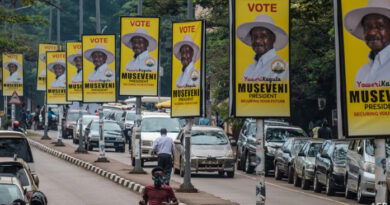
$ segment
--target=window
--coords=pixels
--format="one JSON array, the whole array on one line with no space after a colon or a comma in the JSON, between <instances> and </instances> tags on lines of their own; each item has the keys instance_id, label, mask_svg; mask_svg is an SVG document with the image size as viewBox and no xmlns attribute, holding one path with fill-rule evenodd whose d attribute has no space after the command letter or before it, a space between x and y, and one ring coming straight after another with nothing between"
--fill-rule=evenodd
<instances>
[{"instance_id":1,"label":"window","mask_svg":"<svg viewBox=\"0 0 390 205\"><path fill-rule=\"evenodd\" d=\"M348 143L337 143L336 142L334 151L333 156L335 161L341 161L346 159L347 149L348 147Z\"/></svg>"},{"instance_id":2,"label":"window","mask_svg":"<svg viewBox=\"0 0 390 205\"><path fill-rule=\"evenodd\" d=\"M128 112L126 116L126 120L133 121L137 120L136 119L136 113L130 112Z\"/></svg>"},{"instance_id":3,"label":"window","mask_svg":"<svg viewBox=\"0 0 390 205\"><path fill-rule=\"evenodd\" d=\"M290 147L292 154L295 154L299 152L304 144L305 144L306 140L298 139L297 138L294 142L293 146L291 149Z\"/></svg>"},{"instance_id":4,"label":"window","mask_svg":"<svg viewBox=\"0 0 390 205\"><path fill-rule=\"evenodd\" d=\"M26 139L22 138L0 138L0 157L13 157L15 153L20 158L21 158L26 162L33 162L33 160L30 148L28 143Z\"/></svg>"},{"instance_id":5,"label":"window","mask_svg":"<svg viewBox=\"0 0 390 205\"><path fill-rule=\"evenodd\" d=\"M224 145L228 144L228 141L226 135L221 131L192 131L191 144L194 145Z\"/></svg>"},{"instance_id":6,"label":"window","mask_svg":"<svg viewBox=\"0 0 390 205\"><path fill-rule=\"evenodd\" d=\"M319 151L321 147L322 144L320 143L312 143L310 146L310 148L307 155L309 157L315 157Z\"/></svg>"},{"instance_id":7,"label":"window","mask_svg":"<svg viewBox=\"0 0 390 205\"><path fill-rule=\"evenodd\" d=\"M166 118L158 117L155 117L151 118L144 118L141 125L141 132L161 132L159 131L163 128L167 129L167 132L179 132L180 130L180 126L179 121L175 118Z\"/></svg>"},{"instance_id":8,"label":"window","mask_svg":"<svg viewBox=\"0 0 390 205\"><path fill-rule=\"evenodd\" d=\"M283 142L288 138L294 137L298 137L307 136L305 132L303 130L299 129L280 128L268 128L266 132L266 141L271 142Z\"/></svg>"},{"instance_id":9,"label":"window","mask_svg":"<svg viewBox=\"0 0 390 205\"><path fill-rule=\"evenodd\" d=\"M23 197L21 192L17 185L11 184L0 184L0 204L12 204L14 200L18 199L22 199L25 197Z\"/></svg>"}]
</instances>

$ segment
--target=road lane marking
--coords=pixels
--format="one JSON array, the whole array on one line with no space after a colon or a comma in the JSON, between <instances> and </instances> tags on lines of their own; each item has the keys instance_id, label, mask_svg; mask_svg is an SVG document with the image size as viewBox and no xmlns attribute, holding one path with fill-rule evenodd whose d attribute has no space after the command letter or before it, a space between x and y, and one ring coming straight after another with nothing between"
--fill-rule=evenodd
<instances>
[{"instance_id":1,"label":"road lane marking","mask_svg":"<svg viewBox=\"0 0 390 205\"><path fill-rule=\"evenodd\" d=\"M266 184L274 186L279 188L282 189L295 192L298 193L306 195L317 198L325 200L334 202L339 204L346 205L351 205L347 203L346 203L331 199L325 197L319 196L312 194L301 191L296 190L294 189L288 188L274 184L269 182L265 182Z\"/></svg>"}]
</instances>

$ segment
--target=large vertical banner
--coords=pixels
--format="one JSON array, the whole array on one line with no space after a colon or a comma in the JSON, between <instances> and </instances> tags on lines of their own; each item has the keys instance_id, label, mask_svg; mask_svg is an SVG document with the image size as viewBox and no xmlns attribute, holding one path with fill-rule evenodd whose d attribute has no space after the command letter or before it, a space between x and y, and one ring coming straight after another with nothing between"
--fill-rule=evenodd
<instances>
[{"instance_id":1,"label":"large vertical banner","mask_svg":"<svg viewBox=\"0 0 390 205\"><path fill-rule=\"evenodd\" d=\"M203 111L202 107L203 101L203 89L204 73L203 60L204 25L204 21L188 21L184 22L173 22L173 33L172 72L172 82L171 105L171 117L194 117L202 115Z\"/></svg>"},{"instance_id":2,"label":"large vertical banner","mask_svg":"<svg viewBox=\"0 0 390 205\"><path fill-rule=\"evenodd\" d=\"M384 135L388 136L390 133L389 121L390 122L390 0L358 0L360 1L338 0L340 10L338 14L339 23L341 56L341 74L342 90L341 92L344 96L343 104L344 112L344 128L346 136L354 137L363 136L377 136Z\"/></svg>"},{"instance_id":3,"label":"large vertical banner","mask_svg":"<svg viewBox=\"0 0 390 205\"><path fill-rule=\"evenodd\" d=\"M58 49L57 45L53 44L39 44L39 51L38 62L37 81L37 90L40 91L46 91L46 52L49 51L57 51Z\"/></svg>"},{"instance_id":4,"label":"large vertical banner","mask_svg":"<svg viewBox=\"0 0 390 205\"><path fill-rule=\"evenodd\" d=\"M46 86L46 100L47 104L71 104L66 101L66 65L65 60L66 62L66 56L65 52L49 51L46 54L46 60L47 66L46 71L47 75Z\"/></svg>"},{"instance_id":5,"label":"large vertical banner","mask_svg":"<svg viewBox=\"0 0 390 205\"><path fill-rule=\"evenodd\" d=\"M23 54L9 53L3 53L2 57L3 61L3 69L2 73L3 79L3 96L11 96L15 90L17 92L18 96L23 96Z\"/></svg>"},{"instance_id":6,"label":"large vertical banner","mask_svg":"<svg viewBox=\"0 0 390 205\"><path fill-rule=\"evenodd\" d=\"M66 77L67 95L67 101L82 101L82 74L83 70L82 51L82 46L81 42L67 42L66 45L66 63L67 67L66 72L67 79Z\"/></svg>"},{"instance_id":7,"label":"large vertical banner","mask_svg":"<svg viewBox=\"0 0 390 205\"><path fill-rule=\"evenodd\" d=\"M158 88L158 73L159 64L158 60L159 52L159 18L122 17L121 18L121 43L120 82L120 95L145 96L156 96Z\"/></svg>"},{"instance_id":8,"label":"large vertical banner","mask_svg":"<svg viewBox=\"0 0 390 205\"><path fill-rule=\"evenodd\" d=\"M233 6L232 12L233 16L232 27L232 52L233 57L232 61L231 80L232 114L237 117L290 117L290 111L289 63L289 1L283 0L241 0L232 2Z\"/></svg>"},{"instance_id":9,"label":"large vertical banner","mask_svg":"<svg viewBox=\"0 0 390 205\"><path fill-rule=\"evenodd\" d=\"M116 102L116 84L115 73L116 69L115 62L115 35L83 35L82 40L83 64L83 102L93 102L97 103L110 102Z\"/></svg>"},{"instance_id":10,"label":"large vertical banner","mask_svg":"<svg viewBox=\"0 0 390 205\"><path fill-rule=\"evenodd\" d=\"M2 90L3 86L3 74L2 71L3 73L3 69L1 66L0 69L0 90Z\"/></svg>"}]
</instances>

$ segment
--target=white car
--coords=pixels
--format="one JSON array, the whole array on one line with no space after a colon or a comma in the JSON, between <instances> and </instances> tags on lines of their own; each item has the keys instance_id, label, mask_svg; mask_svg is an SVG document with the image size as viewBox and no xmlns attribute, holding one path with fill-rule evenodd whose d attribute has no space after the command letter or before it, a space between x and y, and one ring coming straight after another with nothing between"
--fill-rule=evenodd
<instances>
[{"instance_id":1,"label":"white car","mask_svg":"<svg viewBox=\"0 0 390 205\"><path fill-rule=\"evenodd\" d=\"M141 165L143 166L144 161L153 161L157 160L157 155L152 153L152 148L154 140L160 136L160 130L163 128L167 129L167 136L175 140L180 132L180 124L178 118L171 118L169 114L165 113L158 113L151 112L149 113L144 113L142 117L141 130ZM132 142L132 148L130 153L133 167L135 164L135 152L136 148L135 143L136 142L135 137L136 132L133 132L132 137L131 144Z\"/></svg>"}]
</instances>

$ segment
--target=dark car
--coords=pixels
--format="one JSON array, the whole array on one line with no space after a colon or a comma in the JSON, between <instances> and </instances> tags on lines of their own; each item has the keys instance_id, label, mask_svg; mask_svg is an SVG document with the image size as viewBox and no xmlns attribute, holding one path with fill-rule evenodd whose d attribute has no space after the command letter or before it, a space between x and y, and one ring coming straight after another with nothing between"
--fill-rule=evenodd
<instances>
[{"instance_id":1,"label":"dark car","mask_svg":"<svg viewBox=\"0 0 390 205\"><path fill-rule=\"evenodd\" d=\"M313 187L315 192L321 192L323 186L325 185L327 195L333 195L337 191L343 191L345 187L344 186L344 181L346 165L346 157L350 141L336 140L326 140L323 144L320 150L317 154L315 162L315 167Z\"/></svg>"},{"instance_id":2,"label":"dark car","mask_svg":"<svg viewBox=\"0 0 390 205\"><path fill-rule=\"evenodd\" d=\"M104 136L105 148L114 148L116 152L120 151L121 152L125 152L125 138L121 129L118 123L114 121L108 120L104 120ZM87 125L86 130L87 139L86 148L90 151L92 151L94 147L98 148L99 146L99 120L93 120Z\"/></svg>"},{"instance_id":3,"label":"dark car","mask_svg":"<svg viewBox=\"0 0 390 205\"><path fill-rule=\"evenodd\" d=\"M310 138L298 137L294 137L286 140L282 147L277 150L275 154L274 167L275 165L275 176L274 174L275 179L279 180L283 178L284 176L288 177L288 182L291 183L293 182L294 159L303 146Z\"/></svg>"},{"instance_id":4,"label":"dark car","mask_svg":"<svg viewBox=\"0 0 390 205\"><path fill-rule=\"evenodd\" d=\"M255 139L256 131L256 124L255 120L249 119L247 119L244 123L244 124L240 132L239 137L237 143L237 161L238 163L237 168L238 170L242 170L248 173L253 173L254 170L256 165L256 137Z\"/></svg>"}]
</instances>

